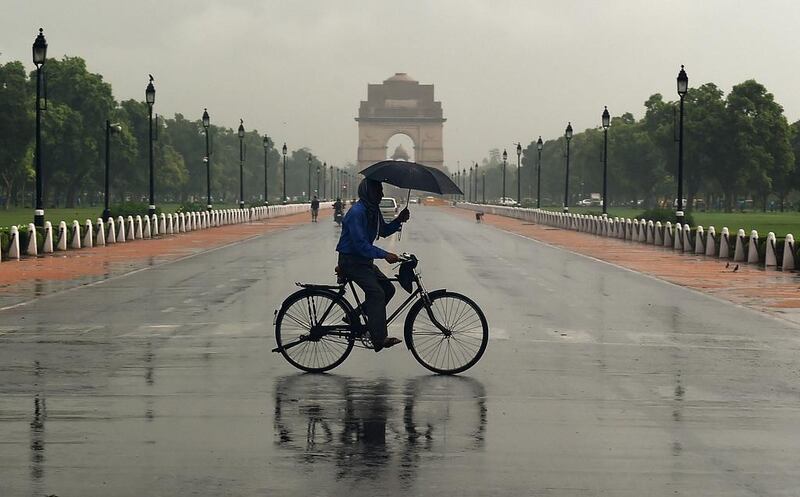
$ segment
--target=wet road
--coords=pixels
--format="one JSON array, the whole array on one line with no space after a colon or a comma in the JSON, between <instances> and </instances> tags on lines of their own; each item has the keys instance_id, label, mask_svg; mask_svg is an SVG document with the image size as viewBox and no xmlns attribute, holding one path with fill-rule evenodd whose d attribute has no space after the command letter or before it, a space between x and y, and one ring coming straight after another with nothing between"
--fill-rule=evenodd
<instances>
[{"instance_id":1,"label":"wet road","mask_svg":"<svg viewBox=\"0 0 800 497\"><path fill-rule=\"evenodd\" d=\"M446 210L417 206L403 238L382 242L387 249L417 253L428 288L446 287L469 295L481 305L492 327L489 348L479 364L460 377L430 376L402 346L378 354L358 349L331 375L302 375L273 353L272 312L297 281L332 281L336 231L331 223L309 224L83 288L53 294L0 313L0 496L344 495L731 496L797 495L800 484L800 330L795 326L675 286L448 215ZM396 325L389 333L403 335Z\"/></svg>"}]
</instances>

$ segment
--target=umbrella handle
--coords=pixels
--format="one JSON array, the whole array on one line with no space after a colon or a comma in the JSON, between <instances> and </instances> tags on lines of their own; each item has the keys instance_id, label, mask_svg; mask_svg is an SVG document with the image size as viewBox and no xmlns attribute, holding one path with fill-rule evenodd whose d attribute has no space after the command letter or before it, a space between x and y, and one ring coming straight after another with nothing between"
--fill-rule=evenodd
<instances>
[{"instance_id":1,"label":"umbrella handle","mask_svg":"<svg viewBox=\"0 0 800 497\"><path fill-rule=\"evenodd\" d=\"M408 190L408 191L406 207L410 206L409 205L410 199L410 195L411 189Z\"/></svg>"}]
</instances>

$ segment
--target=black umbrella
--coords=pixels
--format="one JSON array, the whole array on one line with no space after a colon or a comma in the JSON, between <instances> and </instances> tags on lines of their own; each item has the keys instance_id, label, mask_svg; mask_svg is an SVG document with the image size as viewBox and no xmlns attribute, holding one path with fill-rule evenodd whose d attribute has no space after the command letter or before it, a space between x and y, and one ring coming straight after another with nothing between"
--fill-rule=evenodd
<instances>
[{"instance_id":1,"label":"black umbrella","mask_svg":"<svg viewBox=\"0 0 800 497\"><path fill-rule=\"evenodd\" d=\"M365 178L387 183L396 187L409 189L409 197L411 189L440 194L454 194L463 195L462 191L445 173L438 169L414 162L386 160L373 164L360 172Z\"/></svg>"}]
</instances>

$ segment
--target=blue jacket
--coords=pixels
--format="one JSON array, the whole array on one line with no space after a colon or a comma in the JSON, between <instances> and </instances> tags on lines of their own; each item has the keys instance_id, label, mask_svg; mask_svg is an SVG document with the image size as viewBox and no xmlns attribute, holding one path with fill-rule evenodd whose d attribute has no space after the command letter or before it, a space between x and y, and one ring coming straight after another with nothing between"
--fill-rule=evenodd
<instances>
[{"instance_id":1,"label":"blue jacket","mask_svg":"<svg viewBox=\"0 0 800 497\"><path fill-rule=\"evenodd\" d=\"M396 219L389 223L384 222L382 215L378 215L378 222L369 222L367 209L362 202L358 201L347 213L343 218L341 235L336 250L340 253L359 256L369 259L381 259L385 257L387 252L380 248L373 245L378 236L386 237L398 231L402 224Z\"/></svg>"}]
</instances>

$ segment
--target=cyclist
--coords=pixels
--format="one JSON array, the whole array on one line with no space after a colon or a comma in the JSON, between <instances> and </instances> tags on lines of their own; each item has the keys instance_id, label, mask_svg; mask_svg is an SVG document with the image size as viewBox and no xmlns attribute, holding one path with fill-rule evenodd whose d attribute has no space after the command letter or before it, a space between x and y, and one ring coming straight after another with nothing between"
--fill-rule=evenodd
<instances>
[{"instance_id":1,"label":"cyclist","mask_svg":"<svg viewBox=\"0 0 800 497\"><path fill-rule=\"evenodd\" d=\"M386 322L386 306L395 293L395 287L373 262L374 259L383 259L391 264L399 261L399 257L372 244L380 236L387 237L399 230L402 223L407 222L410 216L407 208L403 209L394 220L389 223L385 222L379 209L379 204L383 196L383 190L381 182L364 178L358 188L359 200L352 206L343 219L341 235L336 249L339 254L338 263L340 274L356 283L365 293L363 309L367 317L367 325L375 351L394 346L402 341L394 337L388 337Z\"/></svg>"}]
</instances>

